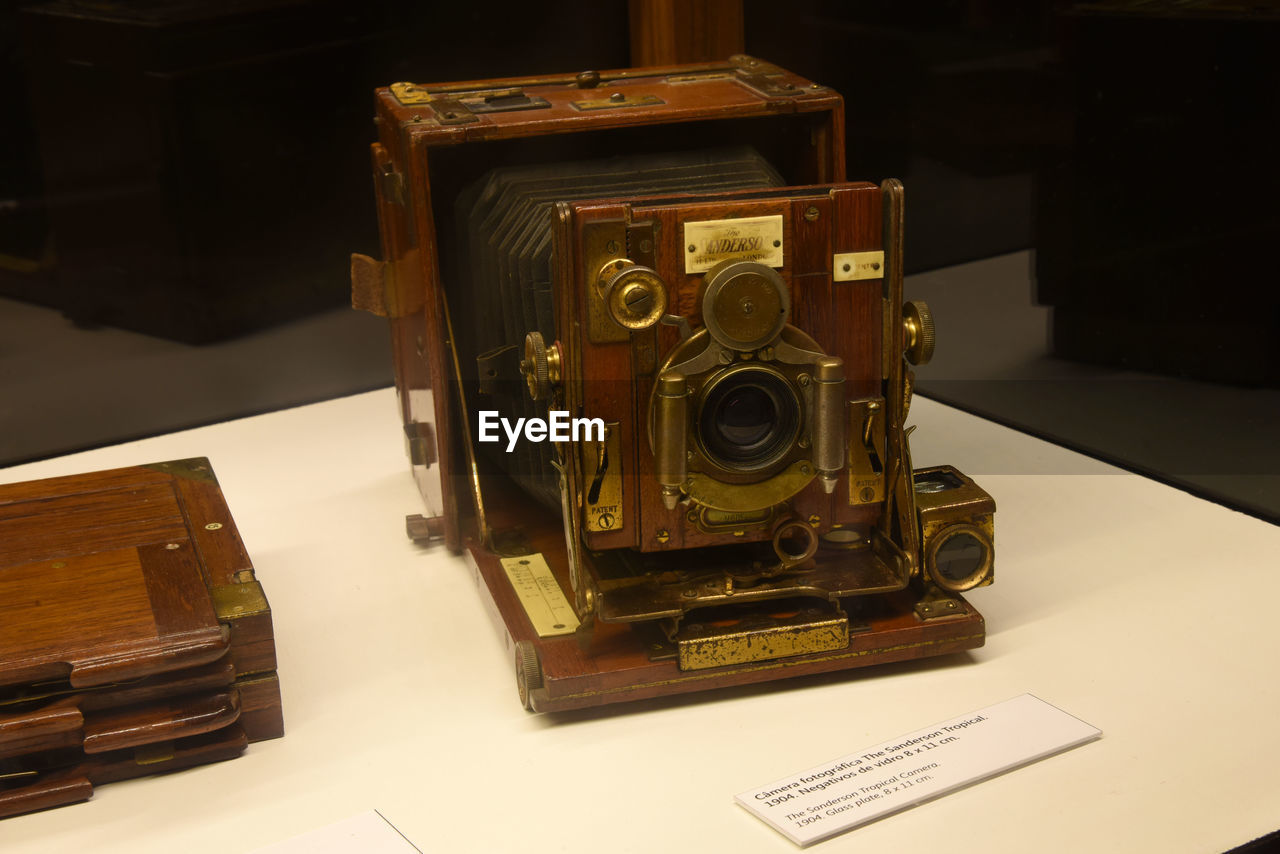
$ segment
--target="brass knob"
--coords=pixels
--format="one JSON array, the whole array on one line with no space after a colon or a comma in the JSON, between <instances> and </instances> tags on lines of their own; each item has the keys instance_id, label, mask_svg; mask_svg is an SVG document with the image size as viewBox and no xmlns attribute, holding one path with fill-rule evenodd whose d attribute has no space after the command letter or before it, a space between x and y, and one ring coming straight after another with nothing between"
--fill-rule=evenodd
<instances>
[{"instance_id":1,"label":"brass knob","mask_svg":"<svg viewBox=\"0 0 1280 854\"><path fill-rule=\"evenodd\" d=\"M704 323L710 335L723 346L740 351L754 350L772 342L780 335L790 316L790 297L787 286L780 274L765 264L737 259L731 259L714 266L705 276L700 298Z\"/></svg>"},{"instance_id":2,"label":"brass knob","mask_svg":"<svg viewBox=\"0 0 1280 854\"><path fill-rule=\"evenodd\" d=\"M654 325L665 315L668 303L667 289L663 280L654 269L632 264L628 259L618 259L609 263L601 270L600 279L604 289L607 308L612 319L622 327L635 331L644 330Z\"/></svg>"},{"instance_id":3,"label":"brass knob","mask_svg":"<svg viewBox=\"0 0 1280 854\"><path fill-rule=\"evenodd\" d=\"M526 334L524 356L520 364L520 370L526 381L531 399L537 401L550 397L553 388L559 384L561 379L561 356L558 342L549 346L545 344L540 332L534 331Z\"/></svg>"},{"instance_id":4,"label":"brass knob","mask_svg":"<svg viewBox=\"0 0 1280 854\"><path fill-rule=\"evenodd\" d=\"M537 648L531 641L525 640L515 642L515 658L517 689L521 704L528 710L533 711L533 705L531 693L543 687L544 681L540 658Z\"/></svg>"},{"instance_id":5,"label":"brass knob","mask_svg":"<svg viewBox=\"0 0 1280 854\"><path fill-rule=\"evenodd\" d=\"M904 349L907 360L915 365L927 364L933 356L935 347L935 329L931 314L926 303L922 301L912 300L903 305Z\"/></svg>"}]
</instances>

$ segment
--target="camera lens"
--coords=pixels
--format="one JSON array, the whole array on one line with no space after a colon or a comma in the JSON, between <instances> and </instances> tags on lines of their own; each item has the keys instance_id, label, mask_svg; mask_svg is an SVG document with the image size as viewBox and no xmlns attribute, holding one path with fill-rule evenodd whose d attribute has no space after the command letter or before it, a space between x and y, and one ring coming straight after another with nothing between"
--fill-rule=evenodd
<instances>
[{"instance_id":1,"label":"camera lens","mask_svg":"<svg viewBox=\"0 0 1280 854\"><path fill-rule=\"evenodd\" d=\"M958 592L974 588L990 578L993 556L992 546L988 535L972 524L962 523L950 526L938 534L926 551L926 565L933 580L943 589Z\"/></svg>"},{"instance_id":2,"label":"camera lens","mask_svg":"<svg viewBox=\"0 0 1280 854\"><path fill-rule=\"evenodd\" d=\"M938 572L944 578L953 583L960 583L971 577L982 565L986 556L985 547L973 535L961 532L950 537L938 548L936 559Z\"/></svg>"},{"instance_id":3,"label":"camera lens","mask_svg":"<svg viewBox=\"0 0 1280 854\"><path fill-rule=\"evenodd\" d=\"M748 386L735 389L725 394L714 413L714 426L716 431L727 443L736 448L749 449L757 447L772 431L777 418L777 406L775 400L766 390L759 387Z\"/></svg>"},{"instance_id":4,"label":"camera lens","mask_svg":"<svg viewBox=\"0 0 1280 854\"><path fill-rule=\"evenodd\" d=\"M738 471L751 471L766 467L786 453L795 441L799 426L799 401L787 381L772 370L749 368L732 370L713 380L705 394L699 422L702 445L710 457L726 468Z\"/></svg>"}]
</instances>

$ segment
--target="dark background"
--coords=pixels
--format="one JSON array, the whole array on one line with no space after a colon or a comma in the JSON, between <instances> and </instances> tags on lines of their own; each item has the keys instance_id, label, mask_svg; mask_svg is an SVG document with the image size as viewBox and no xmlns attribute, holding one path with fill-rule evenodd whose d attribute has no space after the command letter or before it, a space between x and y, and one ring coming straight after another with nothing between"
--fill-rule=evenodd
<instances>
[{"instance_id":1,"label":"dark background","mask_svg":"<svg viewBox=\"0 0 1280 854\"><path fill-rule=\"evenodd\" d=\"M920 391L1273 520L1279 518L1280 312L1271 250L1280 234L1273 198L1280 186L1274 136L1280 109L1280 19L1271 5L1204 2L773 2L708 0L704 19L675 21L686 52L738 33L746 51L840 90L846 99L848 172L851 179L902 178L907 188L908 292L931 300L939 323L939 359L920 371ZM6 3L0 12L0 465L388 385L392 371L381 320L346 312L349 253L379 254L368 162L373 88L398 80L428 82L623 67L632 63L638 20L671 4L656 1L510 5L316 0Z\"/></svg>"}]
</instances>

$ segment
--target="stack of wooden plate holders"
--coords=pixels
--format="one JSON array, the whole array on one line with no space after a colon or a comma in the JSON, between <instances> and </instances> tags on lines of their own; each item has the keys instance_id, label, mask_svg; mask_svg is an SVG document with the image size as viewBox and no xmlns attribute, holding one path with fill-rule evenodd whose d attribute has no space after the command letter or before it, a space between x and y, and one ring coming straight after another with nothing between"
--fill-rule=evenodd
<instances>
[{"instance_id":1,"label":"stack of wooden plate holders","mask_svg":"<svg viewBox=\"0 0 1280 854\"><path fill-rule=\"evenodd\" d=\"M86 800L101 783L165 772L238 756L249 743L284 734L270 610L207 459L187 460L0 486L0 817Z\"/></svg>"}]
</instances>

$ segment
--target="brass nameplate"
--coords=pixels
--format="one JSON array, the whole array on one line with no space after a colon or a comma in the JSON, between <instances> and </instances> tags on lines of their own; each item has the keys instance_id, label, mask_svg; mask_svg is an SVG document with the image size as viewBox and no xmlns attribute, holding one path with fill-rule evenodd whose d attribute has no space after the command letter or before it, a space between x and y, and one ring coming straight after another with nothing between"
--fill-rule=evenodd
<instances>
[{"instance_id":1,"label":"brass nameplate","mask_svg":"<svg viewBox=\"0 0 1280 854\"><path fill-rule=\"evenodd\" d=\"M846 649L849 643L849 621L843 614L828 613L817 618L805 615L797 615L724 629L693 623L685 623L676 639L680 669L688 671L777 659L791 656Z\"/></svg>"},{"instance_id":2,"label":"brass nameplate","mask_svg":"<svg viewBox=\"0 0 1280 854\"><path fill-rule=\"evenodd\" d=\"M538 553L500 559L508 578L530 621L539 637L550 637L574 634L579 625L579 621L542 555Z\"/></svg>"},{"instance_id":3,"label":"brass nameplate","mask_svg":"<svg viewBox=\"0 0 1280 854\"><path fill-rule=\"evenodd\" d=\"M778 215L691 222L684 223L685 272L689 274L705 272L723 261L732 260L754 261L776 268L784 266L784 252L783 217Z\"/></svg>"},{"instance_id":4,"label":"brass nameplate","mask_svg":"<svg viewBox=\"0 0 1280 854\"><path fill-rule=\"evenodd\" d=\"M833 279L837 282L872 279L879 279L884 277L884 254L882 250L860 252L842 253L833 255Z\"/></svg>"}]
</instances>

